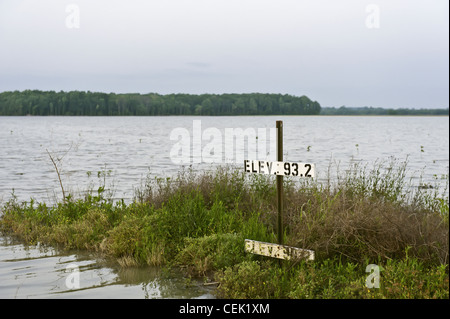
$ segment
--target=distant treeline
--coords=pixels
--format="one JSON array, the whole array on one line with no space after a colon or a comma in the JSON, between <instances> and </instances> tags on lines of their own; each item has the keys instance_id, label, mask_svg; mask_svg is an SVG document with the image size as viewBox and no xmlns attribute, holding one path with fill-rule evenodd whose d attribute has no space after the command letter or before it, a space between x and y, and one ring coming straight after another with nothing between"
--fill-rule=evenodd
<instances>
[{"instance_id":1,"label":"distant treeline","mask_svg":"<svg viewBox=\"0 0 450 319\"><path fill-rule=\"evenodd\" d=\"M29 115L103 116L124 116L133 115L137 116L156 115L316 115L320 114L321 108L320 104L303 95L299 97L290 95L253 93L249 94L202 94L198 95L188 94L172 94L162 95L154 93L144 94L135 93L123 94L77 91L63 92L31 90L13 91L0 93L0 115L20 116Z\"/></svg>"},{"instance_id":2,"label":"distant treeline","mask_svg":"<svg viewBox=\"0 0 450 319\"><path fill-rule=\"evenodd\" d=\"M317 101L313 101L306 96L255 93L241 94L171 94L163 95L155 93L142 94L136 93L123 94L77 91L64 92L32 90L24 91L10 91L0 93L0 116L47 115L86 116L126 116L133 115L137 116L170 115L307 115L449 115L449 109L391 109L367 107L321 107Z\"/></svg>"},{"instance_id":3,"label":"distant treeline","mask_svg":"<svg viewBox=\"0 0 450 319\"><path fill-rule=\"evenodd\" d=\"M449 116L449 109L403 109L405 108L397 109L374 108L372 107L355 107L353 108L343 106L339 108L331 107L322 107L320 115L445 115Z\"/></svg>"}]
</instances>

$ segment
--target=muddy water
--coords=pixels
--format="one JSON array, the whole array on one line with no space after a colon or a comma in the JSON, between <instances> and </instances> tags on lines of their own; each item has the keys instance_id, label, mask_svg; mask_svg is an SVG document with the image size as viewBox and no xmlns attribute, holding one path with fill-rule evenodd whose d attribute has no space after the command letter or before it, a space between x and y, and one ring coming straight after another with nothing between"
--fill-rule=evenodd
<instances>
[{"instance_id":1,"label":"muddy water","mask_svg":"<svg viewBox=\"0 0 450 319\"><path fill-rule=\"evenodd\" d=\"M163 298L214 298L211 287L203 285L201 281L188 280L179 273L165 271L155 267L122 268L116 264L89 254L76 252L70 253L61 253L52 248L36 246L27 247L8 238L0 237L0 299L71 298L130 298L139 299L146 298L150 299Z\"/></svg>"}]
</instances>

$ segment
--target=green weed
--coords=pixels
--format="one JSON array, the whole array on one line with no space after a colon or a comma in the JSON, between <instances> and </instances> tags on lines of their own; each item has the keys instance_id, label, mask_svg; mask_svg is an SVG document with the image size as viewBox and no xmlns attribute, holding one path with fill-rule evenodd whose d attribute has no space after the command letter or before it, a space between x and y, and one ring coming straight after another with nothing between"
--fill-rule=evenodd
<instances>
[{"instance_id":1,"label":"green weed","mask_svg":"<svg viewBox=\"0 0 450 319\"><path fill-rule=\"evenodd\" d=\"M289 178L284 179L285 207L284 224L284 241L287 245L315 250L315 262L283 262L282 267L277 261L244 252L244 238L275 243L277 213L276 190L273 176L252 175L227 167L202 173L185 170L173 178L148 178L144 189L137 192L134 203L114 202L101 184L98 189L87 192L84 198L77 199L67 195L64 200L52 206L32 200L19 203L15 196L1 208L0 229L2 233L17 237L27 244L41 243L56 246L62 249L87 249L115 258L124 267L144 265L166 265L184 268L189 276L202 276L215 277L220 284L217 290L217 296L229 298L448 298L448 197L439 193L437 188L412 192L406 178L406 163L376 163L372 169L355 165L337 180L322 184L309 180L299 182ZM371 263L381 265L381 288L367 288L365 267ZM97 174L104 186L108 172Z\"/></svg>"}]
</instances>

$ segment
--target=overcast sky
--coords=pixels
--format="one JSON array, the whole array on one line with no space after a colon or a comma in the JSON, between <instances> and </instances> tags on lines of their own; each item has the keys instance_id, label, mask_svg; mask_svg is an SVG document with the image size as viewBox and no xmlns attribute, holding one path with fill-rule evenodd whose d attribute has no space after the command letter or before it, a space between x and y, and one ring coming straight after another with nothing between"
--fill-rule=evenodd
<instances>
[{"instance_id":1,"label":"overcast sky","mask_svg":"<svg viewBox=\"0 0 450 319\"><path fill-rule=\"evenodd\" d=\"M32 89L63 91L79 90L123 93L127 92L188 93L247 93L254 92L305 95L325 106L364 106L402 108L449 108L449 0L443 0L161 0L27 0L0 0L0 91Z\"/></svg>"}]
</instances>

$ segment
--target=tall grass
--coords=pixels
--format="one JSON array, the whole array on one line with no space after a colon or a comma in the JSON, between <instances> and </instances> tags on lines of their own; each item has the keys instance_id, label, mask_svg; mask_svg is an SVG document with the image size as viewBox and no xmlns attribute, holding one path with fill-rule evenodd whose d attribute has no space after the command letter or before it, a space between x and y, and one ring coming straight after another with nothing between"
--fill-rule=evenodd
<instances>
[{"instance_id":1,"label":"tall grass","mask_svg":"<svg viewBox=\"0 0 450 319\"><path fill-rule=\"evenodd\" d=\"M370 263L384 265L386 277L393 282L405 280L411 296L422 298L448 296L448 196L436 193L436 189L412 191L411 186L406 179L406 163L376 163L373 168L354 166L336 179L323 183L285 178L284 185L285 191L284 242L288 245L315 250L317 259L314 263L295 262L281 266L272 260L244 252L244 238L275 243L277 207L275 182L272 176L246 174L242 171L227 167L220 167L215 171L200 173L185 169L173 178L148 178L145 187L137 192L134 203L115 202L104 196L104 188L99 188L97 192L88 192L85 198L75 199L69 196L65 201L52 206L32 201L20 203L14 197L2 207L0 231L18 237L26 243L45 243L65 249L87 249L116 258L122 266L153 265L181 266L191 276L215 277L220 283L217 294L224 297L273 298L382 297L406 297L403 293L404 286L387 286L371 294L364 290L365 266ZM438 289L438 294L420 292L410 287L411 281ZM407 267L416 266L414 274L405 279ZM405 275L398 271L390 276L389 270L399 266ZM447 288L438 286L446 281ZM267 278L277 278L277 283ZM326 276L335 278L327 281Z\"/></svg>"},{"instance_id":2,"label":"tall grass","mask_svg":"<svg viewBox=\"0 0 450 319\"><path fill-rule=\"evenodd\" d=\"M404 258L406 249L420 260L426 262L448 264L448 195L444 195L449 184L447 179L440 195L437 191L438 187L428 190L423 190L413 186L406 179L407 173L406 163L388 162L390 163L376 163L372 169L368 171L366 166L355 165L336 181L325 184L311 183L305 188L288 188L286 198L287 223L289 231L288 241L293 245L315 250L320 258L330 258L342 255L354 262L360 262L364 260L376 261L382 259Z\"/></svg>"}]
</instances>

